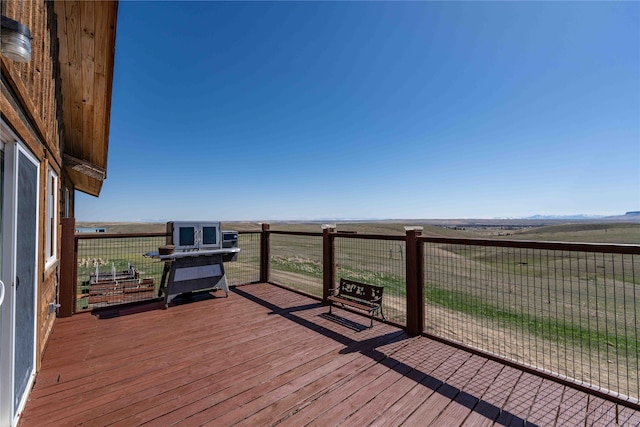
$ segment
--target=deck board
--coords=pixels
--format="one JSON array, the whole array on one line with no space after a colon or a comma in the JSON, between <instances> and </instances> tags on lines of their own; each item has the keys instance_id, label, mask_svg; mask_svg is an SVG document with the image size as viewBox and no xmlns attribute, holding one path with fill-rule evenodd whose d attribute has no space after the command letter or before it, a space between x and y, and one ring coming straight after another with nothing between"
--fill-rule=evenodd
<instances>
[{"instance_id":1,"label":"deck board","mask_svg":"<svg viewBox=\"0 0 640 427\"><path fill-rule=\"evenodd\" d=\"M447 380L448 383L458 388L459 391L455 398L449 402L445 408L433 422L433 426L441 426L445 427L449 425L451 419L455 419L462 420L466 418L478 402L479 399L465 391L466 387L482 368L484 364L485 359L476 355L472 355L459 370L458 369L452 377Z\"/></svg>"},{"instance_id":2,"label":"deck board","mask_svg":"<svg viewBox=\"0 0 640 427\"><path fill-rule=\"evenodd\" d=\"M616 425L639 425L640 413L565 386L424 337L410 337L397 327L377 322L373 328L349 328L350 323L368 326L368 317L340 310L344 325L325 315L328 310L315 300L267 283L234 288L226 299L217 293L197 295L188 301L179 299L166 311L161 304L113 307L94 315L87 313L57 320L30 398L20 421L20 427L51 425L133 426L137 425L160 426L173 425L304 426L495 425Z\"/></svg>"}]
</instances>

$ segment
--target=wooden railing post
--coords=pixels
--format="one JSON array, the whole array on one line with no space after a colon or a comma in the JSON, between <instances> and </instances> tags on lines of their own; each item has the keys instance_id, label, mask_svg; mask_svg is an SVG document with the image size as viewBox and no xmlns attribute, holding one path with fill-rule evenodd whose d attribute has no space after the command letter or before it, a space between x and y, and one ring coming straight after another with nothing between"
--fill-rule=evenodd
<instances>
[{"instance_id":1,"label":"wooden railing post","mask_svg":"<svg viewBox=\"0 0 640 427\"><path fill-rule=\"evenodd\" d=\"M336 228L334 224L325 224L322 226L323 232L323 291L322 295L323 301L326 305L328 302L328 298L330 295L330 290L334 287L335 281L335 262L334 258L335 248L335 234Z\"/></svg>"},{"instance_id":2,"label":"wooden railing post","mask_svg":"<svg viewBox=\"0 0 640 427\"><path fill-rule=\"evenodd\" d=\"M60 305L58 312L58 317L67 317L72 316L75 311L76 305L77 281L77 252L75 242L75 218L61 218L61 242L59 288L58 302Z\"/></svg>"},{"instance_id":3,"label":"wooden railing post","mask_svg":"<svg viewBox=\"0 0 640 427\"><path fill-rule=\"evenodd\" d=\"M263 223L262 226L261 240L260 253L260 282L265 283L269 281L270 271L270 232L269 234L270 227L270 223Z\"/></svg>"},{"instance_id":4,"label":"wooden railing post","mask_svg":"<svg viewBox=\"0 0 640 427\"><path fill-rule=\"evenodd\" d=\"M422 227L415 227L405 227L406 237L406 282L407 332L411 335L418 335L423 332L424 322L424 295L423 246L422 242L418 239L422 234Z\"/></svg>"}]
</instances>

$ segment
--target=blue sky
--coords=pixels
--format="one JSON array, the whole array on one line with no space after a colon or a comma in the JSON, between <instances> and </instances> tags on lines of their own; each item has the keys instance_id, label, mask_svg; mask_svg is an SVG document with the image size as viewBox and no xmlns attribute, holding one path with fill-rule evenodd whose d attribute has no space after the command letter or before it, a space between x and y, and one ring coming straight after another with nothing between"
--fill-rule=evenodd
<instances>
[{"instance_id":1,"label":"blue sky","mask_svg":"<svg viewBox=\"0 0 640 427\"><path fill-rule=\"evenodd\" d=\"M107 221L219 219L224 221L347 218L488 218L510 216L585 214L613 215L640 209L640 2L137 2L121 1L119 6L107 179L99 198L78 194L75 214L79 221Z\"/></svg>"}]
</instances>

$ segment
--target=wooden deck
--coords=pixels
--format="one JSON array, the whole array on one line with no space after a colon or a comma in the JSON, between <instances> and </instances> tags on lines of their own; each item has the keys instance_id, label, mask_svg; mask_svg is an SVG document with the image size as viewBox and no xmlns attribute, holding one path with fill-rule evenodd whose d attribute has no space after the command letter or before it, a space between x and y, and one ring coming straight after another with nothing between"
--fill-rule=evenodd
<instances>
[{"instance_id":1,"label":"wooden deck","mask_svg":"<svg viewBox=\"0 0 640 427\"><path fill-rule=\"evenodd\" d=\"M411 338L397 328L376 322L372 329L360 329L358 325L368 326L369 318L337 309L332 319L326 315L328 309L312 299L264 283L235 288L226 299L202 295L164 310L157 304L103 312L100 316L84 314L57 320L37 380L20 423L22 427L50 425L129 426L139 425L164 426L234 425L333 426L341 424L350 426L557 425L640 425L640 413L423 337Z\"/></svg>"}]
</instances>

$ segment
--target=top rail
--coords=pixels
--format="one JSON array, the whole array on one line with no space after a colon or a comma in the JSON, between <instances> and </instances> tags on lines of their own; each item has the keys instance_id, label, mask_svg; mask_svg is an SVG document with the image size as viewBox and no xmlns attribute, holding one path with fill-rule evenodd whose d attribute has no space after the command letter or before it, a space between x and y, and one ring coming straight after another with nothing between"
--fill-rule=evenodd
<instances>
[{"instance_id":1,"label":"top rail","mask_svg":"<svg viewBox=\"0 0 640 427\"><path fill-rule=\"evenodd\" d=\"M369 234L349 233L341 232L339 231L335 233L334 232L333 236L342 238L353 239L376 240L399 241L405 241L407 236L403 235L396 235L374 234Z\"/></svg>"},{"instance_id":2,"label":"top rail","mask_svg":"<svg viewBox=\"0 0 640 427\"><path fill-rule=\"evenodd\" d=\"M283 231L269 230L264 232L271 234L290 235L305 236L322 237L324 233L320 232L313 232L293 231Z\"/></svg>"},{"instance_id":3,"label":"top rail","mask_svg":"<svg viewBox=\"0 0 640 427\"><path fill-rule=\"evenodd\" d=\"M355 239L372 240L381 240L404 241L405 239L405 235L373 234L361 234L356 232L340 231L335 231L330 234L335 237ZM324 236L322 232L287 231L277 230L270 230L266 232L270 234L291 235L301 236L320 237Z\"/></svg>"},{"instance_id":4,"label":"top rail","mask_svg":"<svg viewBox=\"0 0 640 427\"><path fill-rule=\"evenodd\" d=\"M78 233L73 236L77 239L93 239L116 238L127 238L150 237L165 237L170 235L165 232L155 232L153 233L108 233L110 234L102 233L88 233L86 234L82 233Z\"/></svg>"},{"instance_id":5,"label":"top rail","mask_svg":"<svg viewBox=\"0 0 640 427\"><path fill-rule=\"evenodd\" d=\"M479 246L504 247L570 251L627 254L640 255L640 245L626 244L577 243L571 242L547 242L523 240L509 240L477 239L449 238L421 236L418 241L435 243L456 244Z\"/></svg>"},{"instance_id":6,"label":"top rail","mask_svg":"<svg viewBox=\"0 0 640 427\"><path fill-rule=\"evenodd\" d=\"M78 239L91 239L114 238L127 238L150 237L166 237L171 235L165 232L146 232L144 233L77 233L73 236ZM238 234L260 234L263 232L260 230L246 230L242 231L238 231Z\"/></svg>"}]
</instances>

